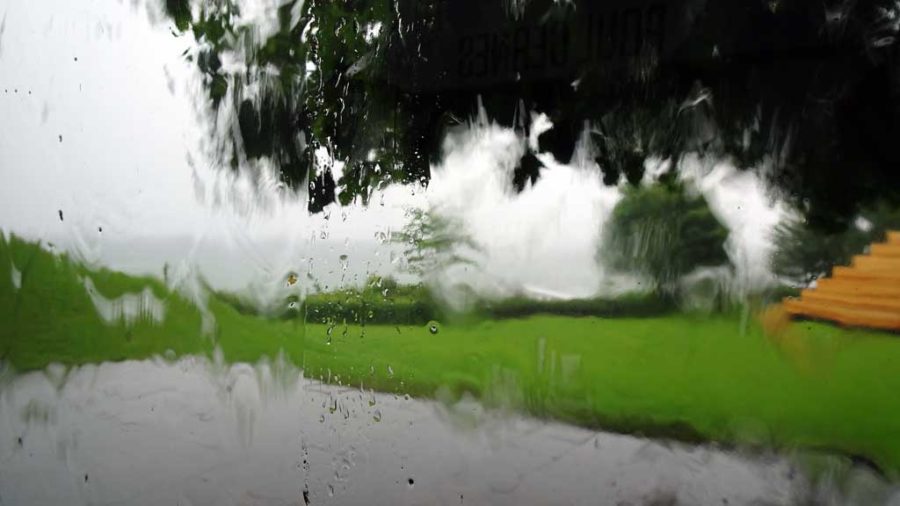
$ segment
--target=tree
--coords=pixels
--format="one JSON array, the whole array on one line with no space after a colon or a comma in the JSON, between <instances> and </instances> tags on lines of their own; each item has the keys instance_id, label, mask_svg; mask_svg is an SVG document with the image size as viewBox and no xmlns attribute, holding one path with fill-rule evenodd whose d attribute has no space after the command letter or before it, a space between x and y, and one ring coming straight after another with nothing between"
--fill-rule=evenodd
<instances>
[{"instance_id":1,"label":"tree","mask_svg":"<svg viewBox=\"0 0 900 506\"><path fill-rule=\"evenodd\" d=\"M411 209L408 214L409 219L403 230L392 237L393 242L404 245L404 254L407 270L424 278L435 275L455 265L477 265L476 255L479 250L477 243L468 236L458 220L420 209Z\"/></svg>"},{"instance_id":2,"label":"tree","mask_svg":"<svg viewBox=\"0 0 900 506\"><path fill-rule=\"evenodd\" d=\"M366 202L373 189L394 182L427 183L444 127L471 115L480 96L490 118L528 133L530 111L547 112L555 126L540 137L540 148L566 163L583 126L588 122L608 184L616 184L621 174L634 185L641 180L648 155L676 161L683 153L695 151L733 159L742 169L768 160L770 181L783 189L816 229L836 231L845 228L858 207L880 200L900 202L900 152L893 147L900 134L900 72L896 72L900 50L900 5L894 0L867 0L818 3L803 0L615 3L580 0L562 2L551 0L287 0L277 10L274 32L240 20L240 0L160 0L179 34L193 34L196 44L185 53L203 74L210 109L217 121L229 123L211 132L229 132L218 140L222 160L237 168L244 160L269 159L292 188L309 188L309 209L314 212L340 197L342 205L358 198ZM346 165L341 179L335 182L330 166L318 166L312 153L321 147ZM530 151L512 176L521 190L523 180L540 177Z\"/></svg>"},{"instance_id":3,"label":"tree","mask_svg":"<svg viewBox=\"0 0 900 506\"><path fill-rule=\"evenodd\" d=\"M359 197L366 203L373 190L393 182L426 182L430 174L428 153L437 153L438 137L431 124L423 125L430 109L417 98L386 85L388 51L401 35L393 0L287 0L276 11L276 20L260 20L264 24L274 21L275 31L241 21L240 0L163 0L163 9L175 24L176 35L192 34L196 46L185 49L185 58L196 64L203 77L207 106L214 124L210 130L221 163L235 169L249 161L268 159L278 168L282 180L293 188L308 187L310 212L318 212L339 197L344 205ZM314 152L323 146L333 159L345 162L344 176L336 182L330 166L318 166ZM408 15L407 19L422 19L406 25L405 43L415 44L415 33L428 29L417 25L429 22L424 17Z\"/></svg>"},{"instance_id":4,"label":"tree","mask_svg":"<svg viewBox=\"0 0 900 506\"><path fill-rule=\"evenodd\" d=\"M644 187L630 188L615 208L604 232L598 259L612 269L644 276L651 279L657 292L671 295L676 293L678 282L683 276L700 267L718 267L728 263L728 257L724 249L724 244L728 234L727 230L711 212L705 200L700 196L689 196L679 183L666 182Z\"/></svg>"},{"instance_id":5,"label":"tree","mask_svg":"<svg viewBox=\"0 0 900 506\"><path fill-rule=\"evenodd\" d=\"M833 266L849 264L853 256L864 252L865 248L872 243L883 239L887 230L900 228L900 208L884 203L880 203L863 210L854 222L837 232L823 232L816 229L806 221L799 217L785 221L777 226L774 237L775 249L772 259L772 268L776 275L793 284L804 286L818 278L829 274Z\"/></svg>"}]
</instances>

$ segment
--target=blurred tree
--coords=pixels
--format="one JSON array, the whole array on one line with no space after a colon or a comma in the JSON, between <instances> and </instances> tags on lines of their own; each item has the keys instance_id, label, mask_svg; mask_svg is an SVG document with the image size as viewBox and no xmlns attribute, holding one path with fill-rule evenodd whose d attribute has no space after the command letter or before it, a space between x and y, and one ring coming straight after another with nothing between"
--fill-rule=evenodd
<instances>
[{"instance_id":1,"label":"blurred tree","mask_svg":"<svg viewBox=\"0 0 900 506\"><path fill-rule=\"evenodd\" d=\"M308 187L310 211L318 211L331 202L367 201L373 189L394 182L427 183L444 127L471 115L480 96L490 118L528 133L531 111L546 112L556 126L539 137L539 148L566 163L584 126L588 124L607 183L641 180L648 155L677 161L685 151L731 158L743 169L766 161L773 168L765 174L790 197L817 230L843 231L861 206L879 200L900 202L900 152L894 146L900 136L899 5L895 0L773 1L747 2L743 0L642 2L458 0L286 0L275 11L275 20L242 18L239 0L160 0L178 33L191 33L197 44L185 52L202 73L216 133L222 160L235 168L246 160L267 159L278 168L284 181L295 188ZM539 177L539 162L529 151L512 177L516 189ZM330 166L312 155L320 147L346 166L336 182Z\"/></svg>"},{"instance_id":2,"label":"blurred tree","mask_svg":"<svg viewBox=\"0 0 900 506\"><path fill-rule=\"evenodd\" d=\"M801 218L784 221L776 228L774 240L776 248L772 258L772 268L775 273L789 283L804 286L818 278L829 274L834 265L848 265L854 255L863 253L870 244L884 239L886 231L900 229L900 208L883 203L864 209L854 222L837 232L823 232L814 228Z\"/></svg>"},{"instance_id":3,"label":"blurred tree","mask_svg":"<svg viewBox=\"0 0 900 506\"><path fill-rule=\"evenodd\" d=\"M479 250L478 244L467 235L459 221L420 209L411 209L408 214L408 220L402 231L393 235L392 241L405 247L403 253L406 263L406 268L412 273L425 278L435 275L455 265L477 266L476 254Z\"/></svg>"},{"instance_id":4,"label":"blurred tree","mask_svg":"<svg viewBox=\"0 0 900 506\"><path fill-rule=\"evenodd\" d=\"M656 292L673 295L677 292L679 279L700 267L719 267L730 262L723 246L728 234L727 230L711 212L705 200L700 196L688 196L679 183L666 182L644 187L630 188L615 208L604 231L602 243L598 256L600 261L612 269L644 276L653 281Z\"/></svg>"}]
</instances>

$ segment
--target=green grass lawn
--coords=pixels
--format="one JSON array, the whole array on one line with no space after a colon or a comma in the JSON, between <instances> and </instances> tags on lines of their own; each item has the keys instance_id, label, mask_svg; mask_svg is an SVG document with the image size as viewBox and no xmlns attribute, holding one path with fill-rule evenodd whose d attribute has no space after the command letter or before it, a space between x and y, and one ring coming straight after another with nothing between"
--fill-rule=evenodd
<instances>
[{"instance_id":1,"label":"green grass lawn","mask_svg":"<svg viewBox=\"0 0 900 506\"><path fill-rule=\"evenodd\" d=\"M0 241L0 356L18 370L39 369L52 362L75 364L150 357L171 350L177 355L210 354L217 345L227 360L252 362L282 354L305 370L305 376L424 397L454 397L468 391L490 405L522 410L535 415L611 430L765 446L828 449L868 458L897 477L900 465L900 339L890 334L847 330L819 323L796 323L786 339L768 339L754 320L742 327L739 317L692 317L688 315L614 319L546 316L442 326L436 335L424 327L379 325L335 327L329 339L326 325L251 317L214 298L209 302L218 326L212 335L203 336L199 310L180 296L169 292L157 281L84 268L14 238ZM103 324L78 277L87 275L107 298L149 287L166 302L166 321L157 325L144 320L132 326ZM11 265L22 271L20 289L13 286Z\"/></svg>"}]
</instances>

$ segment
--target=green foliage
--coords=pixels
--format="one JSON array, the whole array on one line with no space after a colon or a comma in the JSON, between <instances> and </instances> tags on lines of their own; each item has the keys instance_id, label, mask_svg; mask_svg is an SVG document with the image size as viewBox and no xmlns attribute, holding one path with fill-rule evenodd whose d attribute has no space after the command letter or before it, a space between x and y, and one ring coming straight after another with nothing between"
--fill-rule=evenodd
<instances>
[{"instance_id":1,"label":"green foliage","mask_svg":"<svg viewBox=\"0 0 900 506\"><path fill-rule=\"evenodd\" d=\"M727 264L728 260L724 247L728 232L713 214L702 196L689 196L681 185L673 183L661 183L650 186L628 189L624 197L615 208L605 231L599 255L600 261L613 269L645 276L653 282L658 292L673 294L677 289L677 284L681 277L700 267L717 267Z\"/></svg>"},{"instance_id":2,"label":"green foliage","mask_svg":"<svg viewBox=\"0 0 900 506\"><path fill-rule=\"evenodd\" d=\"M464 23L472 16L492 23L487 35L513 33L559 20L571 26L610 9L601 2L528 1L519 16L509 16L508 2L497 0L465 3L446 0L287 0L277 10L274 33L240 20L238 0L159 0L178 32L193 34L196 44L186 52L203 74L211 111L230 128L211 128L213 132L240 132L218 141L221 161L236 166L246 159L269 158L292 188L309 185L309 210L318 211L331 202L367 201L375 189L393 182L427 183L430 177L429 159L438 156L441 129L471 113L478 96L491 117L507 125L515 124L520 104L548 114L556 125L540 139L559 160L568 161L583 124L589 122L607 184L617 184L620 174L636 185L642 178L647 155L673 160L690 151L730 159L741 167L756 167L763 159L774 163L769 182L784 188L818 230L839 231L858 206L880 198L898 200L900 164L894 144L898 134L898 74L892 67L897 46L891 21L895 10L888 0L846 3L837 17L821 15L821 5L794 1L773 10L769 2L706 1L693 16L679 17L680 42L657 55L650 39L629 58L623 45L614 60L586 58L553 80L543 73L517 72L478 84L454 79L458 53L442 49L460 30L447 20ZM346 164L341 181L335 181L330 167L314 164L312 152L322 146ZM523 176L540 177L533 153L528 153L516 173L515 186L523 189ZM567 34L570 48L591 47L590 30ZM485 55L486 61L503 53L496 47ZM778 34L762 42L758 33ZM222 60L236 63L223 69Z\"/></svg>"},{"instance_id":3,"label":"green foliage","mask_svg":"<svg viewBox=\"0 0 900 506\"><path fill-rule=\"evenodd\" d=\"M308 323L341 324L385 324L422 325L441 316L440 309L428 290L422 285L401 285L391 278L372 276L362 289L348 289L331 292L311 294L304 302L304 315Z\"/></svg>"},{"instance_id":4,"label":"green foliage","mask_svg":"<svg viewBox=\"0 0 900 506\"><path fill-rule=\"evenodd\" d=\"M389 0L353 1L290 0L277 8L277 30L262 37L258 26L239 22L240 2L233 0L199 1L199 16L193 20L187 0L165 0L164 9L180 32L192 34L197 46L184 52L188 60L194 60L203 77L213 117L231 124L232 128L212 130L240 133L216 139L221 160L235 167L245 159L269 159L280 169L281 178L291 186L309 185L309 210L316 212L335 199L335 188L341 188L340 200L344 205L357 198L367 201L373 189L397 181L420 181L427 173L427 163L410 164L416 147L404 142L417 136L406 131L408 122L396 121L401 100L383 86L389 38L396 35L392 4ZM343 179L334 182L330 167L317 167L312 153L319 147L326 146L333 157L346 163ZM226 59L239 63L226 70L220 62Z\"/></svg>"},{"instance_id":5,"label":"green foliage","mask_svg":"<svg viewBox=\"0 0 900 506\"><path fill-rule=\"evenodd\" d=\"M188 0L165 0L164 6L166 14L172 18L178 30L183 31L187 30L191 23L191 18L190 5Z\"/></svg>"},{"instance_id":6,"label":"green foliage","mask_svg":"<svg viewBox=\"0 0 900 506\"><path fill-rule=\"evenodd\" d=\"M478 244L466 234L461 223L455 219L419 209L412 209L408 214L408 220L401 231L393 235L392 242L404 245L404 254L407 269L412 273L424 277L431 275L455 265L478 266L476 255L480 250Z\"/></svg>"},{"instance_id":7,"label":"green foliage","mask_svg":"<svg viewBox=\"0 0 900 506\"><path fill-rule=\"evenodd\" d=\"M284 320L299 319L311 324L354 325L388 324L393 325L427 325L434 321L476 321L486 319L499 320L545 314L582 317L648 317L670 313L675 307L671 298L645 293L628 294L614 298L600 298L544 301L518 297L479 302L468 314L450 314L424 284L404 285L389 277L371 276L362 289L354 288L309 294L298 311L289 309L275 316ZM215 297L241 314L264 317L254 304L237 295L225 292L216 292Z\"/></svg>"},{"instance_id":8,"label":"green foliage","mask_svg":"<svg viewBox=\"0 0 900 506\"><path fill-rule=\"evenodd\" d=\"M542 301L520 297L509 298L486 303L480 310L486 317L496 319L519 318L540 314L548 314L566 316L585 317L589 316L613 318L620 317L647 317L665 314L673 310L674 306L670 298L658 296L654 294L636 293L613 298L602 298Z\"/></svg>"},{"instance_id":9,"label":"green foliage","mask_svg":"<svg viewBox=\"0 0 900 506\"><path fill-rule=\"evenodd\" d=\"M782 222L776 228L774 238L776 248L772 258L772 268L776 274L792 284L805 285L818 278L829 274L833 266L849 264L853 256L864 252L866 247L872 243L884 240L886 230L900 229L900 208L881 203L860 212L859 217L869 224L862 228L853 223L838 231L830 233L820 231L805 221L795 219Z\"/></svg>"}]
</instances>

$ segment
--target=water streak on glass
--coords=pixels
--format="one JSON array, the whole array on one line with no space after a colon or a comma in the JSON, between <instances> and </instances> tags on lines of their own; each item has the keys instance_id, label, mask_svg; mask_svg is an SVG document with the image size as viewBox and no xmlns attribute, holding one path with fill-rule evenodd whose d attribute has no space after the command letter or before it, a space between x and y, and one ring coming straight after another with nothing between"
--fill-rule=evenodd
<instances>
[{"instance_id":1,"label":"water streak on glass","mask_svg":"<svg viewBox=\"0 0 900 506\"><path fill-rule=\"evenodd\" d=\"M900 499L900 375L900 155L900 5L896 1L518 0L173 0L0 2L0 504L818 504L897 504Z\"/></svg>"}]
</instances>

